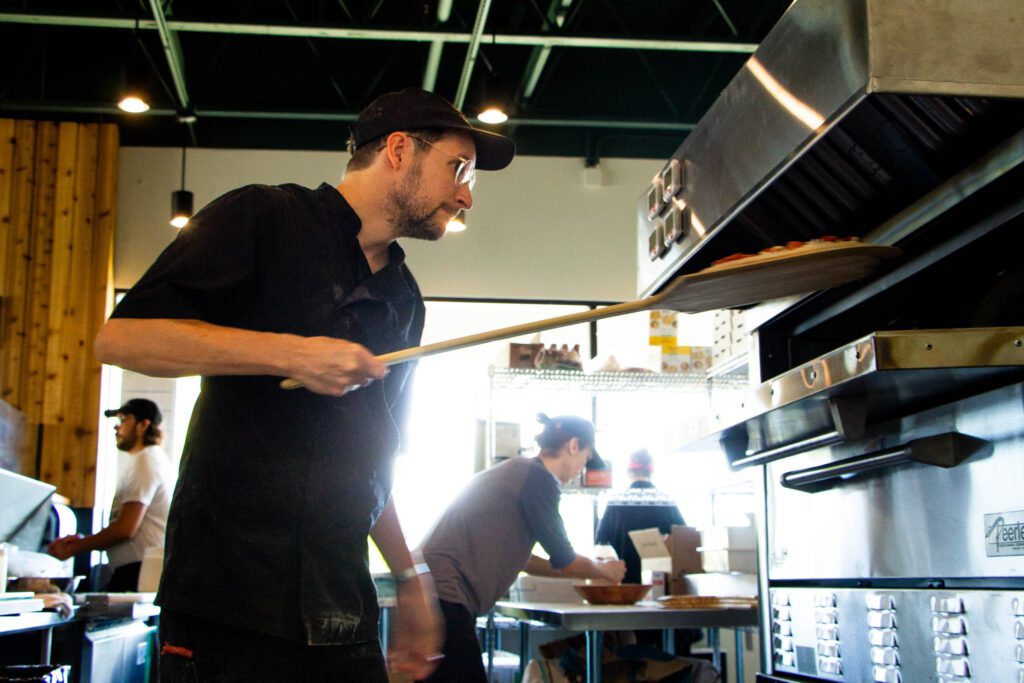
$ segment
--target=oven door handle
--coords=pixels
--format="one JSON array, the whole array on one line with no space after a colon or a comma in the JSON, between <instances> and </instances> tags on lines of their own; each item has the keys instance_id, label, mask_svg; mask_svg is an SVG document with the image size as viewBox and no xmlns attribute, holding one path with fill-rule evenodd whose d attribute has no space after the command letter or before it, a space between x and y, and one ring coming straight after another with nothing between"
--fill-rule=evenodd
<instances>
[{"instance_id":1,"label":"oven door handle","mask_svg":"<svg viewBox=\"0 0 1024 683\"><path fill-rule=\"evenodd\" d=\"M989 446L989 441L956 432L949 432L912 440L899 446L856 456L824 465L784 473L780 478L782 487L813 493L827 489L839 481L858 474L911 462L947 468L956 466L978 452Z\"/></svg>"}]
</instances>

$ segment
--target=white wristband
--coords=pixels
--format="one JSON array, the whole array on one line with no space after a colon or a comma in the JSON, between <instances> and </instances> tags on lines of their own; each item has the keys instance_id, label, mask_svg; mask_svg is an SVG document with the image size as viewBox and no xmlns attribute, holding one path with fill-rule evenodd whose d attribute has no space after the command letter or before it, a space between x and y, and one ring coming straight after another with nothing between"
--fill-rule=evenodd
<instances>
[{"instance_id":1,"label":"white wristband","mask_svg":"<svg viewBox=\"0 0 1024 683\"><path fill-rule=\"evenodd\" d=\"M402 583L416 578L421 574L429 573L429 569L426 564L416 564L403 570L396 572L392 572L393 576L398 583Z\"/></svg>"}]
</instances>

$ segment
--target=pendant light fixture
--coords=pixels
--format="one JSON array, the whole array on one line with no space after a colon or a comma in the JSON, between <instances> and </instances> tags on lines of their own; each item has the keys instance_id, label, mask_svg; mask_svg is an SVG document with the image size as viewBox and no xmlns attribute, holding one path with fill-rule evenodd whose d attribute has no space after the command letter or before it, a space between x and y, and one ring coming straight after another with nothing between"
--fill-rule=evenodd
<instances>
[{"instance_id":1,"label":"pendant light fixture","mask_svg":"<svg viewBox=\"0 0 1024 683\"><path fill-rule=\"evenodd\" d=\"M150 106L146 99L135 78L130 79L128 73L129 64L141 62L136 55L135 59L129 59L121 65L120 82L121 99L117 102L117 107L126 113L139 114L149 111ZM152 64L139 35L139 20L136 18L136 25L133 34L135 49L140 51L145 58ZM128 84L135 80L134 86Z\"/></svg>"},{"instance_id":2,"label":"pendant light fixture","mask_svg":"<svg viewBox=\"0 0 1024 683\"><path fill-rule=\"evenodd\" d=\"M118 108L128 113L143 113L149 110L150 108L149 104L140 97L135 95L128 95L118 102Z\"/></svg>"},{"instance_id":3,"label":"pendant light fixture","mask_svg":"<svg viewBox=\"0 0 1024 683\"><path fill-rule=\"evenodd\" d=\"M172 192L171 203L171 215L170 224L177 228L183 228L188 222L192 215L194 206L193 199L193 192L185 190L186 153L188 148L183 145L182 150L181 179L181 189L176 191Z\"/></svg>"},{"instance_id":4,"label":"pendant light fixture","mask_svg":"<svg viewBox=\"0 0 1024 683\"><path fill-rule=\"evenodd\" d=\"M502 124L508 120L508 95L501 78L487 59L482 57L487 70L482 88L483 90L482 105L477 116L478 120L487 124Z\"/></svg>"}]
</instances>

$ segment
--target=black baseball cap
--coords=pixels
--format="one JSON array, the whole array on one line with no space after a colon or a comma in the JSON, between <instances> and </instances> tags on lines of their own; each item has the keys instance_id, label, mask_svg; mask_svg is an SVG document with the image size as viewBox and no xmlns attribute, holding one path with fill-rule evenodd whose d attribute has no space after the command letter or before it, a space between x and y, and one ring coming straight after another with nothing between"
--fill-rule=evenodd
<instances>
[{"instance_id":1,"label":"black baseball cap","mask_svg":"<svg viewBox=\"0 0 1024 683\"><path fill-rule=\"evenodd\" d=\"M162 421L162 415L158 407L153 401L142 398L134 398L129 400L119 408L114 410L106 410L103 414L107 417L113 417L119 415L132 415L140 420L148 420L154 425L159 425Z\"/></svg>"},{"instance_id":2,"label":"black baseball cap","mask_svg":"<svg viewBox=\"0 0 1024 683\"><path fill-rule=\"evenodd\" d=\"M409 88L381 95L368 105L351 126L351 150L355 151L368 142L396 131L436 128L459 130L467 134L473 139L476 149L476 168L480 170L499 170L509 165L515 154L515 144L511 139L501 135L473 127L465 116L448 101L439 95L417 88Z\"/></svg>"},{"instance_id":3,"label":"black baseball cap","mask_svg":"<svg viewBox=\"0 0 1024 683\"><path fill-rule=\"evenodd\" d=\"M568 438L577 437L583 446L591 446L591 454L585 465L586 469L594 470L607 469L607 465L598 454L595 443L595 430L593 425L590 421L574 416L568 415L551 418L543 413L539 413L536 419L544 425L543 433L538 437L538 441L548 440L544 437L556 436Z\"/></svg>"}]
</instances>

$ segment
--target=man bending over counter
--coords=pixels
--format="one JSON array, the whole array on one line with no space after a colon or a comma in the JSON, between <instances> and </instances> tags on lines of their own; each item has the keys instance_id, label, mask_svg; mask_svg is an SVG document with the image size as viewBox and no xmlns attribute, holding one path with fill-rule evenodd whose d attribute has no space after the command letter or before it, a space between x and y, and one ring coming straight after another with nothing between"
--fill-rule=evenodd
<instances>
[{"instance_id":1,"label":"man bending over counter","mask_svg":"<svg viewBox=\"0 0 1024 683\"><path fill-rule=\"evenodd\" d=\"M595 449L595 429L589 421L573 416L550 417L538 415L544 430L535 438L541 450L536 458L513 457L477 475L458 499L448 508L422 545L422 555L432 574L445 622L444 658L429 683L484 683L486 675L475 633L476 616L486 614L513 583L521 570L539 576L599 579L618 584L625 574L625 564L618 560L596 561L576 553L569 541L559 511L561 488L587 467L604 467ZM538 541L551 559L544 559L531 553Z\"/></svg>"}]
</instances>

